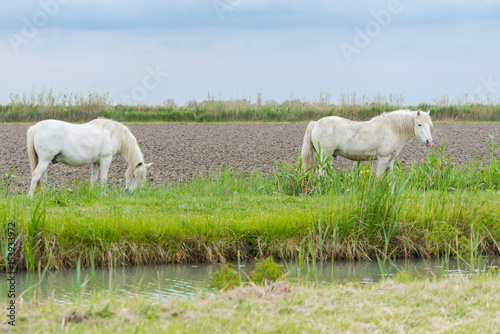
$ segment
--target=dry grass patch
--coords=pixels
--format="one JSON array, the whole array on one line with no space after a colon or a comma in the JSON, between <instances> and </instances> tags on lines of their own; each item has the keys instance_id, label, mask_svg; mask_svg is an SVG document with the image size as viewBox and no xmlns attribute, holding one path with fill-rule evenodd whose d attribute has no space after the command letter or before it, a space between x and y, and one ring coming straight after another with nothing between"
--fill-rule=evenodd
<instances>
[{"instance_id":1,"label":"dry grass patch","mask_svg":"<svg viewBox=\"0 0 500 334\"><path fill-rule=\"evenodd\" d=\"M500 276L496 274L475 278L451 278L440 280L421 280L404 283L391 280L370 286L338 285L327 287L293 286L280 282L267 286L247 286L210 296L199 296L193 300L176 300L164 303L152 300L136 298L126 300L102 295L95 295L85 300L62 305L50 300L27 303L18 306L17 326L11 329L2 318L1 329L22 332L77 332L81 333L152 332L238 333L242 332L275 333L289 332L316 333L346 332L359 333L373 332L378 333L472 333L494 333L500 331ZM0 302L0 307L5 310L6 302Z\"/></svg>"},{"instance_id":2,"label":"dry grass patch","mask_svg":"<svg viewBox=\"0 0 500 334\"><path fill-rule=\"evenodd\" d=\"M252 283L247 286L241 286L229 291L222 292L210 298L213 298L217 300L227 300L227 299L236 301L249 300L255 300L273 302L284 299L291 293L295 292L298 288L281 281L266 286L256 285Z\"/></svg>"}]
</instances>

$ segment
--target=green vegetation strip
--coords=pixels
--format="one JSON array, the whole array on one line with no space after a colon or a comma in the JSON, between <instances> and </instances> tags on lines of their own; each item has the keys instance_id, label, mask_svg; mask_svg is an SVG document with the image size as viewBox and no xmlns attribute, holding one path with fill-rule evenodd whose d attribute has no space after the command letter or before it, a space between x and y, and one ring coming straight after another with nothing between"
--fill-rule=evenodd
<instances>
[{"instance_id":1,"label":"green vegetation strip","mask_svg":"<svg viewBox=\"0 0 500 334\"><path fill-rule=\"evenodd\" d=\"M500 158L495 158L496 147L493 136L489 145L492 155L489 165L472 162L470 166L451 166L443 148L430 154L424 163L407 166L396 165L394 172L375 179L362 164L341 174L328 165L322 178L301 170L301 165L279 164L274 175L251 174L247 175L223 171L206 178L197 178L179 184L151 185L132 193L124 193L116 185L107 189L80 184L40 190L34 200L10 190L10 172L0 184L0 240L1 249L0 266L4 272L12 255L20 271L46 267L51 269L75 267L79 263L83 266L107 266L191 262L213 262L271 256L276 259L313 260L346 259L350 260L395 257L428 257L434 255L472 259L500 252Z\"/></svg>"},{"instance_id":2,"label":"green vegetation strip","mask_svg":"<svg viewBox=\"0 0 500 334\"><path fill-rule=\"evenodd\" d=\"M209 94L206 100L199 102L191 100L184 106L179 106L171 99L167 100L161 105L153 106L141 105L135 106L113 105L108 93L94 91L85 95L70 93L57 93L50 89L43 89L38 92L22 93L10 93L10 104L0 106L0 122L34 122L50 118L73 122L86 122L98 117L104 117L124 122L247 122L251 121L264 122L298 122L314 120L327 116L334 115L356 120L366 120L385 112L405 108L425 110L431 110L433 121L500 121L500 105L496 99L466 96L452 100L447 96L433 100L432 104L424 103L414 106L404 106L405 97L401 94L391 94L387 97L379 94L371 98L353 93L347 94L341 93L336 103L331 102L331 94L322 92L316 101L309 102L291 98L280 103L273 100L263 101L262 94L258 93L255 102L245 99L220 100Z\"/></svg>"},{"instance_id":3,"label":"green vegetation strip","mask_svg":"<svg viewBox=\"0 0 500 334\"><path fill-rule=\"evenodd\" d=\"M322 287L293 286L280 282L267 286L247 286L209 296L199 296L193 300L178 300L163 302L138 297L125 299L103 294L96 294L61 305L53 300L40 297L28 303L18 303L17 308L17 318L16 327L9 326L5 316L0 323L0 329L23 333L46 332L112 333L147 332L239 333L244 332L272 333L381 332L387 333L412 332L447 333L496 333L500 331L500 286L498 272L470 278L459 277L437 280L405 280L404 276L379 283L371 286L341 285ZM0 308L6 310L7 304L0 300Z\"/></svg>"},{"instance_id":4,"label":"green vegetation strip","mask_svg":"<svg viewBox=\"0 0 500 334\"><path fill-rule=\"evenodd\" d=\"M341 174L330 167L322 178L301 171L300 165L278 165L275 175L269 175L222 172L203 179L198 178L179 184L173 183L162 186L148 186L133 193L124 193L116 186L106 189L92 188L85 184L41 190L34 199L9 190L9 178L0 187L0 235L2 251L0 265L4 271L10 254L8 226L15 225L17 241L14 251L19 270L31 270L47 267L51 269L75 267L79 262L83 267L195 262L210 262L268 257L297 260L370 259L393 257L429 257L434 255L467 259L500 252L500 161L493 157L495 144L492 140L492 157L489 165L472 164L476 167L449 165L443 149L437 153L429 153L429 158L420 165L396 166L394 173L376 179L361 165Z\"/></svg>"}]
</instances>

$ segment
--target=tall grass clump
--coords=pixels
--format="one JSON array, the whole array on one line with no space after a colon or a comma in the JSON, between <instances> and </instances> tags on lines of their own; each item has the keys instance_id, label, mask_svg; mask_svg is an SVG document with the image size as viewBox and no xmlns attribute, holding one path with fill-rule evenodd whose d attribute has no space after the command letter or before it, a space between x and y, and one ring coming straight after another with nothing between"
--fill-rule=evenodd
<instances>
[{"instance_id":1,"label":"tall grass clump","mask_svg":"<svg viewBox=\"0 0 500 334\"><path fill-rule=\"evenodd\" d=\"M246 284L268 285L280 280L284 280L287 273L283 265L276 263L272 257L269 257L264 259L258 259L255 261L253 270L248 273L242 272L240 264L236 267L230 263L221 265L221 267L213 273L210 285L213 288L217 290L230 290L236 287Z\"/></svg>"},{"instance_id":2,"label":"tall grass clump","mask_svg":"<svg viewBox=\"0 0 500 334\"><path fill-rule=\"evenodd\" d=\"M112 109L111 100L108 93L104 93L97 91L90 91L86 94L72 93L57 93L50 89L44 88L37 92L33 91L21 94L17 93L10 93L10 102L0 114L0 121L7 122L32 122L50 118L64 120L74 122L81 122L90 120L100 116L105 117L109 117Z\"/></svg>"},{"instance_id":3,"label":"tall grass clump","mask_svg":"<svg viewBox=\"0 0 500 334\"><path fill-rule=\"evenodd\" d=\"M466 94L452 98L447 93L442 96L437 98L433 98L431 103L422 103L417 106L420 110L432 110L431 114L434 120L455 121L499 121L500 113L500 99L491 95L482 96L480 95L472 95Z\"/></svg>"},{"instance_id":4,"label":"tall grass clump","mask_svg":"<svg viewBox=\"0 0 500 334\"><path fill-rule=\"evenodd\" d=\"M453 191L461 189L466 189L472 191L491 189L491 190L500 189L500 156L498 156L498 145L495 145L494 136L489 135L491 142L486 144L491 154L489 163L485 164L472 161L467 164L461 165L452 165L453 157L447 156L445 148L445 143L441 143L441 145L434 150L428 152L426 160L419 164L415 163L408 167L407 171L398 165L397 172L402 173L408 172L411 180L410 184L414 187L425 190L430 190Z\"/></svg>"}]
</instances>

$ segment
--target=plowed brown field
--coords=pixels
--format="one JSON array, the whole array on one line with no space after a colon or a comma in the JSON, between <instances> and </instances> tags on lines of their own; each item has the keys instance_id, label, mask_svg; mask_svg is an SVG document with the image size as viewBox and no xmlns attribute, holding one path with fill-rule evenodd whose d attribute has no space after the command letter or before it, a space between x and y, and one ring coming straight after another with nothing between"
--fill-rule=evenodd
<instances>
[{"instance_id":1,"label":"plowed brown field","mask_svg":"<svg viewBox=\"0 0 500 334\"><path fill-rule=\"evenodd\" d=\"M184 180L196 175L206 175L211 171L224 168L247 172L260 170L264 173L270 173L277 168L273 160L296 163L296 153L299 151L307 124L130 124L129 128L136 137L147 163L153 162L148 179L160 183L171 180ZM470 159L488 162L491 156L486 144L490 142L489 134L494 135L500 143L500 124L434 124L433 137L438 146L444 140L446 156L453 157L452 163L457 164L467 163ZM31 175L26 147L26 132L29 125L19 124L0 124L0 172L4 181L6 173L15 167L13 185L17 189L26 189L29 184ZM90 178L91 167L69 167L59 163L49 165L49 179L58 184L62 183L71 184L74 180L86 180ZM426 158L428 149L415 137L405 145L398 158L401 163L419 162ZM112 163L109 176L110 182L117 182L125 176L126 164L122 158L118 156ZM334 166L343 169L356 163L339 157L333 162ZM431 150L437 149L435 145Z\"/></svg>"}]
</instances>

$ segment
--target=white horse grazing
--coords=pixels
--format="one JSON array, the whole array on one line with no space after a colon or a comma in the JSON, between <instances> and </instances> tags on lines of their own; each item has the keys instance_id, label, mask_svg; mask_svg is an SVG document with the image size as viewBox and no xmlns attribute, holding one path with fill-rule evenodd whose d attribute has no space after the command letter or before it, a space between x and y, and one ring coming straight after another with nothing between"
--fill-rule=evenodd
<instances>
[{"instance_id":1,"label":"white horse grazing","mask_svg":"<svg viewBox=\"0 0 500 334\"><path fill-rule=\"evenodd\" d=\"M57 120L44 120L30 127L27 133L27 145L32 174L32 179L29 194L31 198L37 188L47 182L47 169L50 162L55 163L60 162L70 166L81 166L92 164L91 184L96 183L100 167L101 179L101 185L106 185L108 171L112 160L115 155L121 155L129 165L125 175L126 183L126 190L132 191L138 185L144 182L147 170L152 164L145 164L136 139L126 126L113 120L99 118L84 124L72 124Z\"/></svg>"},{"instance_id":2,"label":"white horse grazing","mask_svg":"<svg viewBox=\"0 0 500 334\"><path fill-rule=\"evenodd\" d=\"M357 161L378 160L376 176L380 176L388 167L393 170L395 159L406 142L415 136L419 137L426 146L430 147L433 142L431 134L432 123L429 112L405 110L397 110L379 115L366 122L357 122L335 116L326 117L316 121L311 121L308 126L304 138L301 152L303 172L307 170L316 163L315 153L321 148L321 160L324 161L331 156L335 157L338 155L348 159ZM319 166L319 172L322 176L324 166Z\"/></svg>"}]
</instances>

